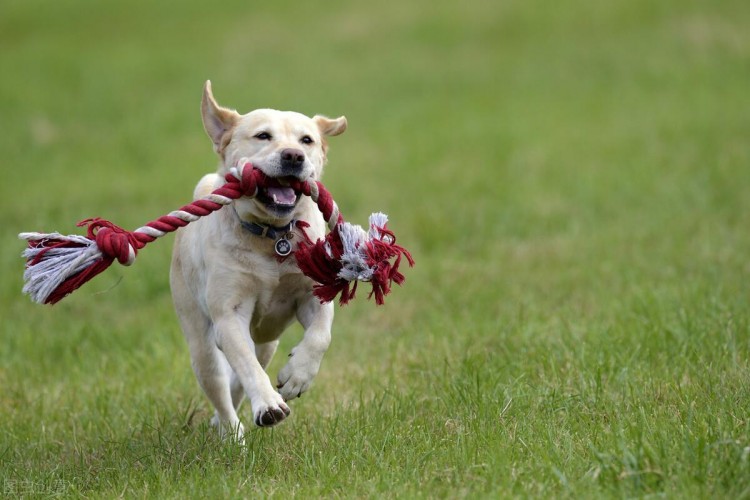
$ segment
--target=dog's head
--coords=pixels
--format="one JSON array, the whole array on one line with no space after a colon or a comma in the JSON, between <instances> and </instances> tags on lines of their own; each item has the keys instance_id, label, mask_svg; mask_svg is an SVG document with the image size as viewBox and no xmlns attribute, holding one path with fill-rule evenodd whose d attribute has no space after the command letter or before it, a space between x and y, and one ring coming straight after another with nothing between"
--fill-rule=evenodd
<instances>
[{"instance_id":1,"label":"dog's head","mask_svg":"<svg viewBox=\"0 0 750 500\"><path fill-rule=\"evenodd\" d=\"M218 105L212 94L211 83L207 81L204 88L201 108L204 127L214 144L214 149L222 159L221 174L226 174L231 167L240 166L240 161L249 161L268 176L282 181L295 179L299 180L320 179L326 160L327 146L326 137L339 135L347 129L346 117L331 119L318 115L311 118L295 112L260 109L241 115L234 110ZM285 219L292 216L301 195L288 187L266 188L255 198L251 209L252 215L262 219Z\"/></svg>"}]
</instances>

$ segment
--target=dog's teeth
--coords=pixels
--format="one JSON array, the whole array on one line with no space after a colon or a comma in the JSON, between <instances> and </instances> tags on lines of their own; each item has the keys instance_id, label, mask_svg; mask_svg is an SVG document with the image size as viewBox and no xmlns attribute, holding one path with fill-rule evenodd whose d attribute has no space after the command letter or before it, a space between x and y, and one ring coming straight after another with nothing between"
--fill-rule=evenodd
<instances>
[{"instance_id":1,"label":"dog's teeth","mask_svg":"<svg viewBox=\"0 0 750 500\"><path fill-rule=\"evenodd\" d=\"M274 204L281 206L293 206L295 203L295 193L289 188L269 188L266 190L266 194L269 200Z\"/></svg>"}]
</instances>

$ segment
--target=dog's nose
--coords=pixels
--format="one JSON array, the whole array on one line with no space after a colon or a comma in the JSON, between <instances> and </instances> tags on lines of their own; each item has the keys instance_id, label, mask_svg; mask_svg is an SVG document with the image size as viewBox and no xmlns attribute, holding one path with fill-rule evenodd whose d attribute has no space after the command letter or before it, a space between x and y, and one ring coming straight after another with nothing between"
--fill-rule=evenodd
<instances>
[{"instance_id":1,"label":"dog's nose","mask_svg":"<svg viewBox=\"0 0 750 500\"><path fill-rule=\"evenodd\" d=\"M305 160L305 156L304 152L298 149L290 148L286 148L281 151L281 165L283 169L293 170L297 170L301 167Z\"/></svg>"}]
</instances>

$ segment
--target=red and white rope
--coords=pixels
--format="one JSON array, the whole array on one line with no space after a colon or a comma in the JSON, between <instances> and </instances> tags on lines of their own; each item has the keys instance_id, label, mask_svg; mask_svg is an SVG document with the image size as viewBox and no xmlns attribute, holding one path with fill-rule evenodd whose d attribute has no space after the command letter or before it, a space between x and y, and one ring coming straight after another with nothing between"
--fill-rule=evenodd
<instances>
[{"instance_id":1,"label":"red and white rope","mask_svg":"<svg viewBox=\"0 0 750 500\"><path fill-rule=\"evenodd\" d=\"M115 260L124 265L132 265L139 250L147 244L218 210L241 197L256 197L261 187L280 186L280 181L268 177L249 163L245 163L241 169L233 168L225 177L225 183L206 196L154 220L132 231L127 231L108 221L98 218L84 220L77 225L87 227L87 237L54 233L22 233L18 236L27 241L28 246L23 255L27 260L24 291L36 302L54 304L106 269ZM290 181L287 186L313 199L331 230L324 240L301 242L295 255L300 269L317 283L315 293L323 301L330 301L340 292L342 304L354 297L357 281L371 281L377 304L383 303L383 296L389 292L391 281L400 284L404 278L397 270L403 254L412 266L413 260L407 250L396 245L394 234L385 228L387 218L382 214L372 214L369 232L345 222L330 192L318 181ZM354 280L354 287L348 286Z\"/></svg>"}]
</instances>

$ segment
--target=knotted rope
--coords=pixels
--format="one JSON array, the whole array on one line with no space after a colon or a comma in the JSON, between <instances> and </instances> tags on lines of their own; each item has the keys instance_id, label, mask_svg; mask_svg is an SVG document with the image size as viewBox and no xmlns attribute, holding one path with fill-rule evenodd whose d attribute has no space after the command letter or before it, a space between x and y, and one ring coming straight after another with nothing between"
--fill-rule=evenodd
<instances>
[{"instance_id":1,"label":"knotted rope","mask_svg":"<svg viewBox=\"0 0 750 500\"><path fill-rule=\"evenodd\" d=\"M206 196L132 231L125 230L108 221L98 218L86 219L77 225L87 227L87 237L54 233L21 233L19 237L28 241L28 247L22 255L28 260L24 276L25 284L23 289L35 302L54 304L109 267L115 260L124 265L131 265L140 249L159 238L220 209L241 197L256 197L262 187L280 186L280 181L268 177L247 162L242 169L233 168L225 177L226 183ZM330 192L318 181L308 180L291 182L288 186L310 197L318 206L330 230L326 238L311 244L305 241L299 243L295 256L301 271L316 282L314 293L323 302L331 301L341 292L340 302L344 304L354 297L357 281L371 281L377 305L382 304L392 281L400 285L405 277L397 270L403 254L411 266L415 263L407 250L396 245L393 233L386 229L387 217L383 214L372 214L369 232L345 222Z\"/></svg>"}]
</instances>

